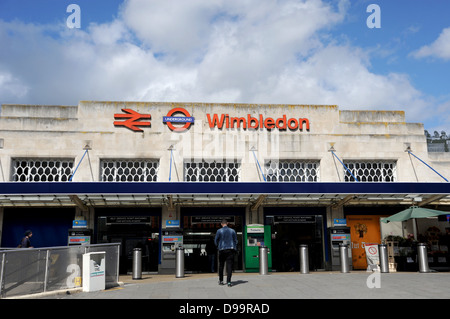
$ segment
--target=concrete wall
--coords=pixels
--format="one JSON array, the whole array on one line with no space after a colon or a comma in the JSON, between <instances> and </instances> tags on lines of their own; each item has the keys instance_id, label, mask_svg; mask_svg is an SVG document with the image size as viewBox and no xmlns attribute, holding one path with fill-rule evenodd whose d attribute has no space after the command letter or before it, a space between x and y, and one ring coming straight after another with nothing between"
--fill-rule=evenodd
<instances>
[{"instance_id":1,"label":"concrete wall","mask_svg":"<svg viewBox=\"0 0 450 319\"><path fill-rule=\"evenodd\" d=\"M342 160L397 160L397 181L414 181L429 182L443 181L440 177L416 159L409 156L405 149L409 146L415 154L445 176L450 176L450 157L446 154L428 153L423 124L405 122L405 114L401 111L353 111L341 110L335 105L294 105L198 103L112 102L81 101L78 106L16 105L7 104L2 105L0 120L0 148L0 157L4 180L10 180L11 158L55 157L62 158L73 158L76 164L81 160L86 144L91 147L89 153L95 181L99 179L100 158L151 158L160 160L158 181L167 181L169 176L170 151L169 147L173 146L173 158L179 179L183 179L183 161L193 158L241 160L241 181L259 181L261 177L251 150L253 148L261 167L266 159L311 159L320 160L320 181L340 181L330 149L332 145L336 155ZM210 128L206 114L226 114L230 117L255 118L283 118L308 119L310 128L304 123L303 130L277 129ZM114 126L114 114L124 114L122 109L130 109L142 114L151 114L151 127L141 127L142 132L135 132L123 126ZM196 121L187 131L180 133L172 132L162 120L174 108L185 108ZM91 181L92 177L88 161L84 159L74 178L75 181ZM177 174L173 171L171 180L176 180Z\"/></svg>"}]
</instances>

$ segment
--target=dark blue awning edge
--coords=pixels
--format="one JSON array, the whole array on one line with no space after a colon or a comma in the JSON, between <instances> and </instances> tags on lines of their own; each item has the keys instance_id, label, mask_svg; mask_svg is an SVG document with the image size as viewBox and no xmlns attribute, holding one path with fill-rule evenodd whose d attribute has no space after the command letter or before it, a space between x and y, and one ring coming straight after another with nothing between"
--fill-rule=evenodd
<instances>
[{"instance_id":1,"label":"dark blue awning edge","mask_svg":"<svg viewBox=\"0 0 450 319\"><path fill-rule=\"evenodd\" d=\"M450 183L437 182L412 182L370 183L316 182L312 183L300 182L176 182L2 182L0 186L0 195L66 195L85 194L89 195L100 194L115 194L119 195L132 194L172 195L181 194L191 195L200 194L225 194L229 195L236 194L312 194L417 194L450 195Z\"/></svg>"}]
</instances>

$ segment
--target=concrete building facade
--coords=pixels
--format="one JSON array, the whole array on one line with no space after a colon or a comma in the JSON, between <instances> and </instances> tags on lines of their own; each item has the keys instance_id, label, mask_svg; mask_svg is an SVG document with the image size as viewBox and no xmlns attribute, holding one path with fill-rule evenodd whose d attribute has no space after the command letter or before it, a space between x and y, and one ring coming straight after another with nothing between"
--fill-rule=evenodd
<instances>
[{"instance_id":1,"label":"concrete building facade","mask_svg":"<svg viewBox=\"0 0 450 319\"><path fill-rule=\"evenodd\" d=\"M93 230L91 242L124 241L124 255L129 255L131 247L144 238L155 243L147 254L154 261L148 271L156 271L163 258L161 238L171 221L175 221L183 235L186 248L204 258L207 237L213 235L218 223L213 217L230 216L240 235L242 250L236 260L238 269L245 269L245 226L252 224L271 225L272 239L280 245L281 234L296 245L302 240L295 234L305 232L311 250L319 251L311 265L312 269L326 269L330 263L329 231L335 219L343 219L351 215L388 216L403 207L418 205L449 210L450 199L446 177L450 175L450 153L428 153L423 124L406 122L404 111L358 111L340 110L336 105L299 105L83 101L76 106L17 105L2 104L0 119L0 162L3 186L0 196L1 246L11 246L29 219L31 228L41 229L41 240L49 224L57 231L42 242L47 245L64 243L71 220L85 220L88 228ZM315 216L311 220L292 223L280 216ZM133 221L117 222L123 216L141 216ZM274 259L281 260L281 248L274 248ZM351 184L355 190L360 185L360 191L338 191ZM308 192L308 188L300 192L295 188L312 186L320 190ZM253 191L262 185L271 189L267 192ZM193 271L202 269L194 259L191 265ZM73 185L78 188L59 193L56 188L64 189ZM286 265L277 265L273 269L286 270ZM365 190L375 185L377 191ZM163 193L157 189L165 189L174 189Z\"/></svg>"}]
</instances>

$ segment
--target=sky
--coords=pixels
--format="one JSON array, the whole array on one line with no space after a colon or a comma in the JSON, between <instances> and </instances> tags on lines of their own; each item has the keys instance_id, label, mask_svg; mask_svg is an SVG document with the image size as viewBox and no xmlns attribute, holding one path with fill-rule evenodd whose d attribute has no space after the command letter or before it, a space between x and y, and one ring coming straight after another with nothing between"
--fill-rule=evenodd
<instances>
[{"instance_id":1,"label":"sky","mask_svg":"<svg viewBox=\"0 0 450 319\"><path fill-rule=\"evenodd\" d=\"M450 133L450 0L161 0L0 0L0 104L24 104L77 105L81 100L289 104L337 104L341 110L404 110L407 122L422 123L430 133L443 130Z\"/></svg>"}]
</instances>

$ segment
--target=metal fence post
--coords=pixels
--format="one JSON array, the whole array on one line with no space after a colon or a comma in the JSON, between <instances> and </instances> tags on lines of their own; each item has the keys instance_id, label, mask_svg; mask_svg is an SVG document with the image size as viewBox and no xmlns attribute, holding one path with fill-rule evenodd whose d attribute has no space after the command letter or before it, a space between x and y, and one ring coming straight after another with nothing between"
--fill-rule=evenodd
<instances>
[{"instance_id":1,"label":"metal fence post","mask_svg":"<svg viewBox=\"0 0 450 319\"><path fill-rule=\"evenodd\" d=\"M309 272L309 261L308 250L308 246L304 244L303 244L299 246L300 264L300 273L303 274L308 274Z\"/></svg>"},{"instance_id":2,"label":"metal fence post","mask_svg":"<svg viewBox=\"0 0 450 319\"><path fill-rule=\"evenodd\" d=\"M4 283L4 269L6 257L6 253L2 253L2 258L0 272L0 298L2 298L5 296L3 295L4 289L3 291Z\"/></svg>"},{"instance_id":3,"label":"metal fence post","mask_svg":"<svg viewBox=\"0 0 450 319\"><path fill-rule=\"evenodd\" d=\"M46 292L47 290L48 279L49 261L50 251L48 248L46 251L45 272L44 270L44 283L43 292Z\"/></svg>"},{"instance_id":4,"label":"metal fence post","mask_svg":"<svg viewBox=\"0 0 450 319\"><path fill-rule=\"evenodd\" d=\"M264 246L260 246L262 247L259 247L259 271L260 275L268 275L268 247Z\"/></svg>"},{"instance_id":5,"label":"metal fence post","mask_svg":"<svg viewBox=\"0 0 450 319\"><path fill-rule=\"evenodd\" d=\"M116 282L119 282L120 263L120 249L121 247L119 243L117 246L117 252L116 269Z\"/></svg>"}]
</instances>

